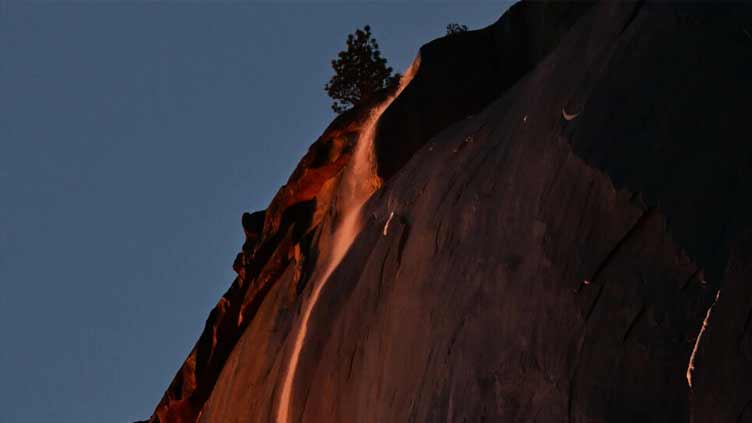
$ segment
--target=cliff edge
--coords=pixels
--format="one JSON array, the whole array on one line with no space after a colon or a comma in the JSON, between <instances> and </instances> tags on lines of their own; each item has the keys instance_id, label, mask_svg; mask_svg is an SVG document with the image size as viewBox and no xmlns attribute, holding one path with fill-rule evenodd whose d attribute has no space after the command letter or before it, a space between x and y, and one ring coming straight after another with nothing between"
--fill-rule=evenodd
<instances>
[{"instance_id":1,"label":"cliff edge","mask_svg":"<svg viewBox=\"0 0 752 423\"><path fill-rule=\"evenodd\" d=\"M741 3L617 2L522 2L488 28L441 38L422 47L408 80L398 91L338 117L312 147L265 211L242 216L246 241L234 264L238 277L208 317L205 330L158 405L150 422L426 422L430 421L579 422L752 422L752 262L751 211L752 152L746 121L752 89L752 7ZM355 151L367 144L374 185L366 202L350 205Z\"/></svg>"}]
</instances>

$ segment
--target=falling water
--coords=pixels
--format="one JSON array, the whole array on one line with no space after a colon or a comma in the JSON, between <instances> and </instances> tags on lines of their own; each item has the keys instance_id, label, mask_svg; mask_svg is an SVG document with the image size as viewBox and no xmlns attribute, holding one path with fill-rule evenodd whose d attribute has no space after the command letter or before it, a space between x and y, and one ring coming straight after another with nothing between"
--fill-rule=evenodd
<instances>
[{"instance_id":1,"label":"falling water","mask_svg":"<svg viewBox=\"0 0 752 423\"><path fill-rule=\"evenodd\" d=\"M373 147L373 142L378 121L383 112L411 81L420 64L420 56L418 56L401 79L400 84L396 92L372 110L359 136L354 154L342 177L339 195L335 197L342 200L339 209L342 214L342 219L333 236L332 247L327 265L321 276L317 281L301 316L300 325L296 336L278 404L276 423L289 423L289 411L291 403L292 386L304 340L307 332L309 318L330 275L339 264L361 228L360 211L365 202L381 185L380 179L376 174Z\"/></svg>"}]
</instances>

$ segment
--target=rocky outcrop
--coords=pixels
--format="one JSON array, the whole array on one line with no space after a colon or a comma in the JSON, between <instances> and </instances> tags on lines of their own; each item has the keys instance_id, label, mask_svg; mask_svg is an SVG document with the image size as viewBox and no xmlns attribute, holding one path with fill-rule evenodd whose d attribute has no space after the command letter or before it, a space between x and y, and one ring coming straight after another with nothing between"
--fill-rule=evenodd
<instances>
[{"instance_id":1,"label":"rocky outcrop","mask_svg":"<svg viewBox=\"0 0 752 423\"><path fill-rule=\"evenodd\" d=\"M436 40L421 48L421 65L413 80L381 116L374 145L383 185L361 209L361 230L321 292L310 318L294 381L288 413L292 421L319 422L495 421L512 422L752 422L752 290L749 284L752 248L749 195L752 167L752 144L745 141L747 105L752 95L752 9L748 5L640 1L632 3L519 3L490 28ZM336 188L367 110L341 116L314 145L264 214L244 218L247 241L237 267L240 276L209 317L206 330L156 410L152 421L253 422L275 421L280 391L304 305L309 301L341 216Z\"/></svg>"},{"instance_id":2,"label":"rocky outcrop","mask_svg":"<svg viewBox=\"0 0 752 423\"><path fill-rule=\"evenodd\" d=\"M213 388L225 361L248 324L252 320L270 287L289 265L301 268L303 260L300 250L310 248L310 231L322 218L323 212L317 199L329 200L332 181L348 161L361 127L368 117L371 105L366 105L343 114L333 121L317 141L313 143L287 182L279 191L266 210L243 214L241 221L246 239L232 266L239 275L211 312L201 336L173 380L149 421L154 422L196 422ZM384 93L377 100L383 99Z\"/></svg>"}]
</instances>

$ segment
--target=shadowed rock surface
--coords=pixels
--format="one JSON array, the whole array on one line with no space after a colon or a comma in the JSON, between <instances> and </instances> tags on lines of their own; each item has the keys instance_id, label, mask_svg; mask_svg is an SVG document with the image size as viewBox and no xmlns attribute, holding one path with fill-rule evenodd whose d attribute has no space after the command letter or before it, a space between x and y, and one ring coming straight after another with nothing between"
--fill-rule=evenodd
<instances>
[{"instance_id":1,"label":"shadowed rock surface","mask_svg":"<svg viewBox=\"0 0 752 423\"><path fill-rule=\"evenodd\" d=\"M752 155L747 118L752 90L752 9L744 4L663 3L519 3L490 28L433 41L421 49L421 67L413 80L382 116L374 147L384 184L363 207L361 231L325 286L312 313L293 386L290 417L300 422L752 422L752 228L750 224ZM356 110L338 118L314 145L264 214L243 216L247 242L235 265L240 275L212 313L201 337L150 421L272 422L302 307L325 263L342 210L337 209L336 187L366 113ZM687 374L694 350L694 370Z\"/></svg>"},{"instance_id":2,"label":"shadowed rock surface","mask_svg":"<svg viewBox=\"0 0 752 423\"><path fill-rule=\"evenodd\" d=\"M498 22L482 30L465 32L437 39L420 48L421 66L410 84L382 116L379 127L380 141L376 145L379 176L388 179L430 138L450 124L479 111L515 83L545 57L558 43L562 36L582 14L592 6L593 1L563 2L533 2L525 1L512 6Z\"/></svg>"}]
</instances>

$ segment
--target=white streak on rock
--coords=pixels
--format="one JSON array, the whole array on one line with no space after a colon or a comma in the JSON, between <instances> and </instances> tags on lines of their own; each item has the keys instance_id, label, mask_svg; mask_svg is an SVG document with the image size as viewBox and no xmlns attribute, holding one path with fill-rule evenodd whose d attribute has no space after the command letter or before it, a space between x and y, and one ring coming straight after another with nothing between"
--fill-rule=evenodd
<instances>
[{"instance_id":1,"label":"white streak on rock","mask_svg":"<svg viewBox=\"0 0 752 423\"><path fill-rule=\"evenodd\" d=\"M707 309L706 315L699 333L696 339L692 353L690 357L686 374L686 378L690 389L693 385L692 380L692 373L695 367L695 360L698 349L703 335L708 326L712 311L718 300L720 293L720 289L716 293L715 299L712 305Z\"/></svg>"},{"instance_id":2,"label":"white streak on rock","mask_svg":"<svg viewBox=\"0 0 752 423\"><path fill-rule=\"evenodd\" d=\"M383 234L385 237L388 233L388 231L389 225L392 220L394 216L394 212L391 212L388 219L385 224L384 228L383 229Z\"/></svg>"},{"instance_id":3,"label":"white streak on rock","mask_svg":"<svg viewBox=\"0 0 752 423\"><path fill-rule=\"evenodd\" d=\"M562 115L565 120L570 121L578 117L579 115L579 113L571 114L567 113L565 109L563 107L562 110Z\"/></svg>"}]
</instances>

